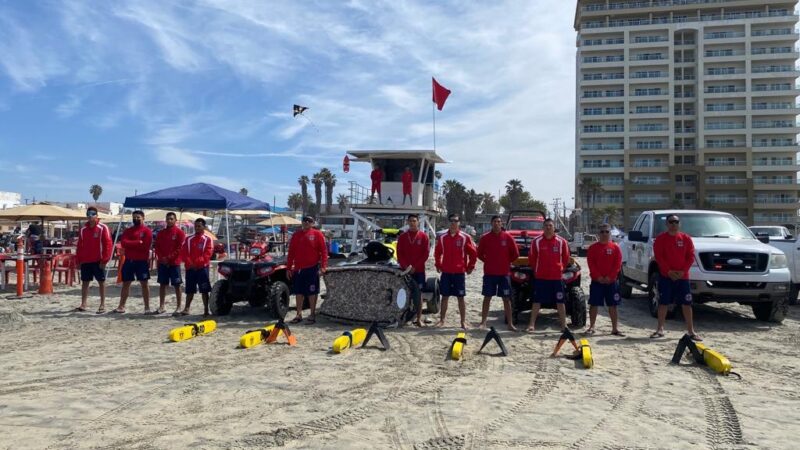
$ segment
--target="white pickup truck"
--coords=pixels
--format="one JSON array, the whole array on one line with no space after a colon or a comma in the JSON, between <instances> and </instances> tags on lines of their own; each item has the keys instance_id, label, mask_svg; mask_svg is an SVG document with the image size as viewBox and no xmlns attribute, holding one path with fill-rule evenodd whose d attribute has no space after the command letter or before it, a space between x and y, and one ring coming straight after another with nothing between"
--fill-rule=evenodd
<instances>
[{"instance_id":1,"label":"white pickup truck","mask_svg":"<svg viewBox=\"0 0 800 450\"><path fill-rule=\"evenodd\" d=\"M653 255L654 238L666 230L666 218L673 213L681 218L681 231L692 236L695 248L695 263L691 266L689 277L695 303L718 302L734 302L751 305L755 316L760 320L781 323L788 312L788 297L791 279L786 256L783 251L761 242L752 233L738 218L726 212L696 210L657 210L643 212L621 244L623 263L620 279L622 297L630 297L634 287L648 293L651 315L656 316L658 301L658 268ZM673 314L680 308L673 308L669 314Z\"/></svg>"},{"instance_id":2,"label":"white pickup truck","mask_svg":"<svg viewBox=\"0 0 800 450\"><path fill-rule=\"evenodd\" d=\"M789 293L789 304L794 305L798 303L798 295L800 292L800 241L795 237L784 227L750 227L751 231L763 242L769 243L772 246L784 252L791 272L791 287Z\"/></svg>"}]
</instances>

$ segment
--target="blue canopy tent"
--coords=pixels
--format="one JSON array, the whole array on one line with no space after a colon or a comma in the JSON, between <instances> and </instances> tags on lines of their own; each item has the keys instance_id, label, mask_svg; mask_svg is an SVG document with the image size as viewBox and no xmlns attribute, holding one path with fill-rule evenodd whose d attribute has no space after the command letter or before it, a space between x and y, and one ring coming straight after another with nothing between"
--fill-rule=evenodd
<instances>
[{"instance_id":1,"label":"blue canopy tent","mask_svg":"<svg viewBox=\"0 0 800 450\"><path fill-rule=\"evenodd\" d=\"M229 224L228 210L270 210L270 205L259 200L207 183L197 183L187 185L168 188L132 197L125 197L124 208L155 208L185 210L210 209L215 210L225 210L226 226L226 235L228 246L228 254L231 255L231 238Z\"/></svg>"}]
</instances>

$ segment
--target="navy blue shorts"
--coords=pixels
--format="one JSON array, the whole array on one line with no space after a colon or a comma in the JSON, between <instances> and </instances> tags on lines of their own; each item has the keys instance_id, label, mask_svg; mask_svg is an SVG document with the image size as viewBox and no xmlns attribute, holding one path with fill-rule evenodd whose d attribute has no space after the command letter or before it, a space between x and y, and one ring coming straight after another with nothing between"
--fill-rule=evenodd
<instances>
[{"instance_id":1,"label":"navy blue shorts","mask_svg":"<svg viewBox=\"0 0 800 450\"><path fill-rule=\"evenodd\" d=\"M202 294L211 292L211 286L209 276L209 269L207 268L195 269L186 268L186 279L185 294L193 294L199 291Z\"/></svg>"},{"instance_id":2,"label":"navy blue shorts","mask_svg":"<svg viewBox=\"0 0 800 450\"><path fill-rule=\"evenodd\" d=\"M563 281L559 280L534 280L533 303L544 304L550 304L554 303L561 304L565 303L565 289Z\"/></svg>"},{"instance_id":3,"label":"navy blue shorts","mask_svg":"<svg viewBox=\"0 0 800 450\"><path fill-rule=\"evenodd\" d=\"M159 264L157 270L157 280L158 284L162 285L166 285L170 284L173 286L180 286L182 282L180 267L179 265L172 266L165 264Z\"/></svg>"},{"instance_id":4,"label":"navy blue shorts","mask_svg":"<svg viewBox=\"0 0 800 450\"><path fill-rule=\"evenodd\" d=\"M415 272L411 274L410 275L415 282L416 282L419 287L420 291L424 290L426 283L425 273L423 272Z\"/></svg>"},{"instance_id":5,"label":"navy blue shorts","mask_svg":"<svg viewBox=\"0 0 800 450\"><path fill-rule=\"evenodd\" d=\"M610 284L604 284L592 281L590 287L589 306L619 306L621 303L621 297L619 291L619 285L616 281Z\"/></svg>"},{"instance_id":6,"label":"navy blue shorts","mask_svg":"<svg viewBox=\"0 0 800 450\"><path fill-rule=\"evenodd\" d=\"M134 278L139 281L146 281L150 279L149 266L149 262L146 260L126 260L122 267L122 282L130 282L134 280Z\"/></svg>"},{"instance_id":7,"label":"navy blue shorts","mask_svg":"<svg viewBox=\"0 0 800 450\"><path fill-rule=\"evenodd\" d=\"M465 273L442 273L440 279L440 292L441 296L454 296L461 297L465 296Z\"/></svg>"},{"instance_id":8,"label":"navy blue shorts","mask_svg":"<svg viewBox=\"0 0 800 450\"><path fill-rule=\"evenodd\" d=\"M495 275L484 275L483 278L482 295L486 297L491 297L496 296L504 298L510 297L511 293L510 278L509 276Z\"/></svg>"},{"instance_id":9,"label":"navy blue shorts","mask_svg":"<svg viewBox=\"0 0 800 450\"><path fill-rule=\"evenodd\" d=\"M659 297L659 305L670 305L674 304L683 305L692 305L692 298L691 289L689 281L683 279L674 281L669 278L660 275L658 283Z\"/></svg>"},{"instance_id":10,"label":"navy blue shorts","mask_svg":"<svg viewBox=\"0 0 800 450\"><path fill-rule=\"evenodd\" d=\"M99 261L94 263L85 263L81 264L80 268L81 276L81 280L85 282L94 279L99 282L103 282L106 278L105 274L105 270L101 269Z\"/></svg>"},{"instance_id":11,"label":"navy blue shorts","mask_svg":"<svg viewBox=\"0 0 800 450\"><path fill-rule=\"evenodd\" d=\"M312 296L319 294L319 282L320 284L319 269L318 265L299 270L294 272L292 279L292 290L295 295Z\"/></svg>"}]
</instances>

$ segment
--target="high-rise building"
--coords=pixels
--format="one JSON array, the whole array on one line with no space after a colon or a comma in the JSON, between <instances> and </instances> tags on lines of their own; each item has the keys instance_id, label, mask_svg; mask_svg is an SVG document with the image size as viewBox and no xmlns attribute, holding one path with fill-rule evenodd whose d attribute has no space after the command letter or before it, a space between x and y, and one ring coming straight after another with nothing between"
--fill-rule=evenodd
<instances>
[{"instance_id":1,"label":"high-rise building","mask_svg":"<svg viewBox=\"0 0 800 450\"><path fill-rule=\"evenodd\" d=\"M629 228L642 210L658 208L696 208L724 210L735 214L747 224L794 224L798 222L798 123L798 48L796 1L742 0L578 0L575 20L577 34L576 131L576 195L582 208L618 207L623 227Z\"/></svg>"}]
</instances>

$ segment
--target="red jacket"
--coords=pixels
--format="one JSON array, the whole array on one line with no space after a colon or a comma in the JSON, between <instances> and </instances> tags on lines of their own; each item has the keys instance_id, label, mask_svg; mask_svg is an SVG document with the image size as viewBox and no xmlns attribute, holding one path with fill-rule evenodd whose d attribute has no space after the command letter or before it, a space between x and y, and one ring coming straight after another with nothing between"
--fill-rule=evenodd
<instances>
[{"instance_id":1,"label":"red jacket","mask_svg":"<svg viewBox=\"0 0 800 450\"><path fill-rule=\"evenodd\" d=\"M209 266L214 248L213 241L206 233L200 234L195 233L187 237L183 242L180 252L180 259L185 265L185 269L201 269Z\"/></svg>"},{"instance_id":2,"label":"red jacket","mask_svg":"<svg viewBox=\"0 0 800 450\"><path fill-rule=\"evenodd\" d=\"M402 177L401 179L403 192L410 194L412 190L413 172L409 170L402 173Z\"/></svg>"},{"instance_id":3,"label":"red jacket","mask_svg":"<svg viewBox=\"0 0 800 450\"><path fill-rule=\"evenodd\" d=\"M477 256L477 252L474 244L470 236L460 231L452 237L449 230L438 237L434 252L436 268L442 272L458 274L459 273L471 272L475 267Z\"/></svg>"},{"instance_id":4,"label":"red jacket","mask_svg":"<svg viewBox=\"0 0 800 450\"><path fill-rule=\"evenodd\" d=\"M295 271L312 267L319 265L321 270L327 268L328 254L324 236L319 230L313 229L306 231L301 229L294 233L290 241L287 258L287 265L289 269Z\"/></svg>"},{"instance_id":5,"label":"red jacket","mask_svg":"<svg viewBox=\"0 0 800 450\"><path fill-rule=\"evenodd\" d=\"M534 278L541 280L561 280L564 268L568 265L570 254L568 244L566 240L557 235L547 240L543 234L533 239L529 253L529 265L534 271Z\"/></svg>"},{"instance_id":6,"label":"red jacket","mask_svg":"<svg viewBox=\"0 0 800 450\"><path fill-rule=\"evenodd\" d=\"M591 280L596 280L602 277L608 277L612 282L616 280L621 269L622 255L620 248L616 243L610 241L604 244L599 242L593 244L588 248L587 257Z\"/></svg>"},{"instance_id":7,"label":"red jacket","mask_svg":"<svg viewBox=\"0 0 800 450\"><path fill-rule=\"evenodd\" d=\"M134 260L138 261L143 260L147 261L150 257L150 251L152 244L152 230L144 225L128 227L123 233L120 240L120 244L124 250L126 260Z\"/></svg>"},{"instance_id":8,"label":"red jacket","mask_svg":"<svg viewBox=\"0 0 800 450\"><path fill-rule=\"evenodd\" d=\"M383 178L383 174L381 170L382 169L373 169L370 176L371 178L372 184L373 186L378 185L382 182Z\"/></svg>"},{"instance_id":9,"label":"red jacket","mask_svg":"<svg viewBox=\"0 0 800 450\"><path fill-rule=\"evenodd\" d=\"M694 247L693 242L690 236L679 231L675 236L671 236L668 232L664 232L657 236L654 245L654 256L662 276L667 277L669 271L674 270L684 271L683 279L689 279L689 270L694 261Z\"/></svg>"},{"instance_id":10,"label":"red jacket","mask_svg":"<svg viewBox=\"0 0 800 450\"><path fill-rule=\"evenodd\" d=\"M504 231L497 233L489 231L480 238L477 250L477 256L484 264L484 275L488 275L505 276L510 275L510 266L519 256L519 251L513 237L508 233Z\"/></svg>"},{"instance_id":11,"label":"red jacket","mask_svg":"<svg viewBox=\"0 0 800 450\"><path fill-rule=\"evenodd\" d=\"M167 264L171 266L180 265L180 256L181 248L186 237L184 232L177 226L171 226L163 229L156 234L155 253L158 259L166 258L168 260Z\"/></svg>"},{"instance_id":12,"label":"red jacket","mask_svg":"<svg viewBox=\"0 0 800 450\"><path fill-rule=\"evenodd\" d=\"M80 229L78 239L76 251L76 264L99 262L105 264L111 259L113 248L113 243L109 228L105 225L98 222L93 228L87 223Z\"/></svg>"},{"instance_id":13,"label":"red jacket","mask_svg":"<svg viewBox=\"0 0 800 450\"><path fill-rule=\"evenodd\" d=\"M414 235L410 230L399 235L397 243L398 261L402 269L413 266L415 273L424 273L426 262L429 256L429 240L427 234L419 229Z\"/></svg>"}]
</instances>

